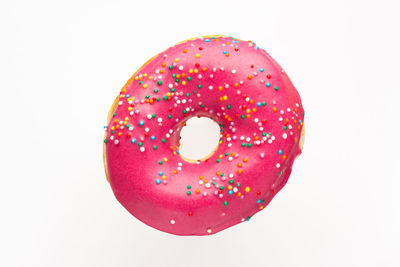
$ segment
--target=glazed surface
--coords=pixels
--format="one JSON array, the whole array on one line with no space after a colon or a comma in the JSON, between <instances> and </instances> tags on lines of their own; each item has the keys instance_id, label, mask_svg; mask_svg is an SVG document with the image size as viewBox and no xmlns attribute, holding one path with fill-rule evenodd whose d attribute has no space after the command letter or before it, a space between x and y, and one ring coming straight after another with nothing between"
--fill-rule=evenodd
<instances>
[{"instance_id":1,"label":"glazed surface","mask_svg":"<svg viewBox=\"0 0 400 267\"><path fill-rule=\"evenodd\" d=\"M299 145L304 121L304 112L299 95L284 71L265 51L252 42L223 36L211 36L189 40L174 46L157 55L141 68L128 82L121 91L112 109L106 130L105 145L105 155L106 173L115 196L130 213L143 222L159 230L178 235L203 235L212 234L246 220L265 207L286 182L291 172L294 159L302 152ZM189 163L179 155L179 134L186 121L193 116L206 116L216 121L221 127L221 138L218 148L208 159Z\"/></svg>"}]
</instances>

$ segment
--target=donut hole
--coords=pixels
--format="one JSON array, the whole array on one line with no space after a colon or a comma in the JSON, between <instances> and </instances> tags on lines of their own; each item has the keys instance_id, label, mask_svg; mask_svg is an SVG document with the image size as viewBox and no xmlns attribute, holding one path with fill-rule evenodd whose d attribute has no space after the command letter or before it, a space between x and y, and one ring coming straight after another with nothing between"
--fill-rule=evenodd
<instances>
[{"instance_id":1,"label":"donut hole","mask_svg":"<svg viewBox=\"0 0 400 267\"><path fill-rule=\"evenodd\" d=\"M180 142L179 153L182 158L186 161L190 162L194 162L200 160L204 160L208 158L217 150L220 138L220 128L218 124L213 120L209 118L205 117L193 117L186 121L186 125L181 129L180 136Z\"/></svg>"}]
</instances>

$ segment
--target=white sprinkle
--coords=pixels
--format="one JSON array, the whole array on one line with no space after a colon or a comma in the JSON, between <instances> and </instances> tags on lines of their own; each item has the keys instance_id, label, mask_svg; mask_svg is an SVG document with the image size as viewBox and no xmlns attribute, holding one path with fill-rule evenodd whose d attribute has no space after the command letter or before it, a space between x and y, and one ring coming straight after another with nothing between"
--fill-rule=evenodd
<instances>
[{"instance_id":1,"label":"white sprinkle","mask_svg":"<svg viewBox=\"0 0 400 267\"><path fill-rule=\"evenodd\" d=\"M171 219L170 222L171 224L175 224L175 220Z\"/></svg>"},{"instance_id":2,"label":"white sprinkle","mask_svg":"<svg viewBox=\"0 0 400 267\"><path fill-rule=\"evenodd\" d=\"M233 68L232 73L236 73L236 70L234 69Z\"/></svg>"},{"instance_id":3,"label":"white sprinkle","mask_svg":"<svg viewBox=\"0 0 400 267\"><path fill-rule=\"evenodd\" d=\"M145 151L145 149L142 145L142 147L140 147L140 151L143 152Z\"/></svg>"}]
</instances>

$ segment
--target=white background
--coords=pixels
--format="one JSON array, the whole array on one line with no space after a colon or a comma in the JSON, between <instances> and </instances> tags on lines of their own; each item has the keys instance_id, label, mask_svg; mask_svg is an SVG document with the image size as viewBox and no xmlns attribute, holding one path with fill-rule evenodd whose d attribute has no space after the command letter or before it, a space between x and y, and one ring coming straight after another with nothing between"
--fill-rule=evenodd
<instances>
[{"instance_id":1,"label":"white background","mask_svg":"<svg viewBox=\"0 0 400 267\"><path fill-rule=\"evenodd\" d=\"M2 118L0 133L1 180L0 191L0 266L221 266L363 266L400 266L400 240L399 103L400 21L398 1L339 0L203 1L2 1L0 5L0 104ZM301 94L306 113L306 141L303 153L296 163L290 181L266 209L255 216L250 221L212 236L200 237L179 237L163 233L148 227L132 217L115 199L104 175L102 159L102 140L107 111L119 90L128 79L148 58L181 40L205 34L224 34L247 40L251 39L264 48L284 67Z\"/></svg>"}]
</instances>

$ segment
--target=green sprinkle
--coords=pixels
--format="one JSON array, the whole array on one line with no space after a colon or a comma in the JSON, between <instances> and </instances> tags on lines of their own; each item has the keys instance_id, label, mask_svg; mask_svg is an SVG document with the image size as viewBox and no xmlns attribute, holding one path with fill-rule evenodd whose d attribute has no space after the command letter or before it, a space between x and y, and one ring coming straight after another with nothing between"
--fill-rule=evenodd
<instances>
[{"instance_id":1,"label":"green sprinkle","mask_svg":"<svg viewBox=\"0 0 400 267\"><path fill-rule=\"evenodd\" d=\"M138 145L140 147L144 144L141 142L139 142Z\"/></svg>"},{"instance_id":2,"label":"green sprinkle","mask_svg":"<svg viewBox=\"0 0 400 267\"><path fill-rule=\"evenodd\" d=\"M244 119L245 119L245 115L241 115L241 118Z\"/></svg>"},{"instance_id":3,"label":"green sprinkle","mask_svg":"<svg viewBox=\"0 0 400 267\"><path fill-rule=\"evenodd\" d=\"M178 84L180 80L179 79L175 79L175 80Z\"/></svg>"},{"instance_id":4,"label":"green sprinkle","mask_svg":"<svg viewBox=\"0 0 400 267\"><path fill-rule=\"evenodd\" d=\"M170 120L172 117L172 115L169 114L168 117Z\"/></svg>"},{"instance_id":5,"label":"green sprinkle","mask_svg":"<svg viewBox=\"0 0 400 267\"><path fill-rule=\"evenodd\" d=\"M158 89L154 89L154 93L158 93Z\"/></svg>"},{"instance_id":6,"label":"green sprinkle","mask_svg":"<svg viewBox=\"0 0 400 267\"><path fill-rule=\"evenodd\" d=\"M155 146L154 144L153 149L156 150L157 148L156 144Z\"/></svg>"},{"instance_id":7,"label":"green sprinkle","mask_svg":"<svg viewBox=\"0 0 400 267\"><path fill-rule=\"evenodd\" d=\"M245 143L241 143L241 146L244 147L247 145Z\"/></svg>"},{"instance_id":8,"label":"green sprinkle","mask_svg":"<svg viewBox=\"0 0 400 267\"><path fill-rule=\"evenodd\" d=\"M220 159L217 159L216 162L219 163L220 161Z\"/></svg>"},{"instance_id":9,"label":"green sprinkle","mask_svg":"<svg viewBox=\"0 0 400 267\"><path fill-rule=\"evenodd\" d=\"M156 118L156 114L152 114L152 118Z\"/></svg>"},{"instance_id":10,"label":"green sprinkle","mask_svg":"<svg viewBox=\"0 0 400 267\"><path fill-rule=\"evenodd\" d=\"M227 107L230 111L231 108L231 105L227 105Z\"/></svg>"},{"instance_id":11,"label":"green sprinkle","mask_svg":"<svg viewBox=\"0 0 400 267\"><path fill-rule=\"evenodd\" d=\"M187 195L191 195L191 191L187 191Z\"/></svg>"},{"instance_id":12,"label":"green sprinkle","mask_svg":"<svg viewBox=\"0 0 400 267\"><path fill-rule=\"evenodd\" d=\"M173 88L170 89L171 92L175 92L175 89Z\"/></svg>"},{"instance_id":13,"label":"green sprinkle","mask_svg":"<svg viewBox=\"0 0 400 267\"><path fill-rule=\"evenodd\" d=\"M229 183L232 184L235 182L231 179L230 181L229 179Z\"/></svg>"},{"instance_id":14,"label":"green sprinkle","mask_svg":"<svg viewBox=\"0 0 400 267\"><path fill-rule=\"evenodd\" d=\"M169 98L167 96L163 96L163 99L166 100Z\"/></svg>"},{"instance_id":15,"label":"green sprinkle","mask_svg":"<svg viewBox=\"0 0 400 267\"><path fill-rule=\"evenodd\" d=\"M276 86L273 88L277 91L279 88Z\"/></svg>"},{"instance_id":16,"label":"green sprinkle","mask_svg":"<svg viewBox=\"0 0 400 267\"><path fill-rule=\"evenodd\" d=\"M228 202L226 201L224 201L224 205L227 206L228 204Z\"/></svg>"},{"instance_id":17,"label":"green sprinkle","mask_svg":"<svg viewBox=\"0 0 400 267\"><path fill-rule=\"evenodd\" d=\"M163 137L161 141L163 142L161 143L163 143L167 142L166 141Z\"/></svg>"},{"instance_id":18,"label":"green sprinkle","mask_svg":"<svg viewBox=\"0 0 400 267\"><path fill-rule=\"evenodd\" d=\"M158 162L159 165L162 165L163 163L160 159Z\"/></svg>"},{"instance_id":19,"label":"green sprinkle","mask_svg":"<svg viewBox=\"0 0 400 267\"><path fill-rule=\"evenodd\" d=\"M262 134L262 136L266 137L264 136L268 135L264 132Z\"/></svg>"},{"instance_id":20,"label":"green sprinkle","mask_svg":"<svg viewBox=\"0 0 400 267\"><path fill-rule=\"evenodd\" d=\"M160 79L157 83L158 85L162 85L162 81Z\"/></svg>"},{"instance_id":21,"label":"green sprinkle","mask_svg":"<svg viewBox=\"0 0 400 267\"><path fill-rule=\"evenodd\" d=\"M169 65L169 69L172 70L173 68L173 66L171 65Z\"/></svg>"},{"instance_id":22,"label":"green sprinkle","mask_svg":"<svg viewBox=\"0 0 400 267\"><path fill-rule=\"evenodd\" d=\"M192 79L189 75L187 78L188 81L191 81Z\"/></svg>"},{"instance_id":23,"label":"green sprinkle","mask_svg":"<svg viewBox=\"0 0 400 267\"><path fill-rule=\"evenodd\" d=\"M287 130L287 126L283 126L283 130Z\"/></svg>"},{"instance_id":24,"label":"green sprinkle","mask_svg":"<svg viewBox=\"0 0 400 267\"><path fill-rule=\"evenodd\" d=\"M186 93L186 96L189 97L190 95L190 93Z\"/></svg>"},{"instance_id":25,"label":"green sprinkle","mask_svg":"<svg viewBox=\"0 0 400 267\"><path fill-rule=\"evenodd\" d=\"M225 188L222 186L220 186L219 189L222 190Z\"/></svg>"},{"instance_id":26,"label":"green sprinkle","mask_svg":"<svg viewBox=\"0 0 400 267\"><path fill-rule=\"evenodd\" d=\"M200 85L199 83L198 88L201 89L202 87L201 83Z\"/></svg>"},{"instance_id":27,"label":"green sprinkle","mask_svg":"<svg viewBox=\"0 0 400 267\"><path fill-rule=\"evenodd\" d=\"M107 139L104 139L104 143L107 143Z\"/></svg>"},{"instance_id":28,"label":"green sprinkle","mask_svg":"<svg viewBox=\"0 0 400 267\"><path fill-rule=\"evenodd\" d=\"M184 113L182 114L186 114L187 112L185 108L182 112Z\"/></svg>"},{"instance_id":29,"label":"green sprinkle","mask_svg":"<svg viewBox=\"0 0 400 267\"><path fill-rule=\"evenodd\" d=\"M262 105L265 106L266 104L265 100L264 102L263 100Z\"/></svg>"},{"instance_id":30,"label":"green sprinkle","mask_svg":"<svg viewBox=\"0 0 400 267\"><path fill-rule=\"evenodd\" d=\"M188 184L187 189L191 189L191 185L189 185Z\"/></svg>"},{"instance_id":31,"label":"green sprinkle","mask_svg":"<svg viewBox=\"0 0 400 267\"><path fill-rule=\"evenodd\" d=\"M252 147L252 144L250 143L247 144L248 147Z\"/></svg>"}]
</instances>

